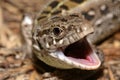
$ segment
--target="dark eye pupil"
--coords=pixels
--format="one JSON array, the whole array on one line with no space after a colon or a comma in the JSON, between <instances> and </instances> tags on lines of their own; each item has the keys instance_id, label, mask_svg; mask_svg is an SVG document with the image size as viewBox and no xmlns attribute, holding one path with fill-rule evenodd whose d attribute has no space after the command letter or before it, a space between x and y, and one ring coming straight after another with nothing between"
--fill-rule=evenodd
<instances>
[{"instance_id":1,"label":"dark eye pupil","mask_svg":"<svg viewBox=\"0 0 120 80\"><path fill-rule=\"evenodd\" d=\"M61 31L59 28L55 28L54 27L53 32L55 35L59 35Z\"/></svg>"}]
</instances>

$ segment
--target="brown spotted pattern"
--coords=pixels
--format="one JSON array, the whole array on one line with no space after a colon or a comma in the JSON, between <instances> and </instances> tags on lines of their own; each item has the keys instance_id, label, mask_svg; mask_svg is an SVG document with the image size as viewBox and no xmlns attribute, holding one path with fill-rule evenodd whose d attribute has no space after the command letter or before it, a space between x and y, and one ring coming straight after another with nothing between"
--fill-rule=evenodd
<instances>
[{"instance_id":1,"label":"brown spotted pattern","mask_svg":"<svg viewBox=\"0 0 120 80\"><path fill-rule=\"evenodd\" d=\"M109 36L116 31L120 29L120 0L54 0L50 3L49 3L47 7L45 7L43 11L39 13L35 21L35 27L34 27L32 32L33 36L33 51L34 51L36 55L38 55L41 60L50 64L51 65L60 66L55 63L64 63L66 61L62 62L58 59L55 59L49 55L51 53L52 55L52 51L57 51L55 50L71 44L81 39L86 36L87 36L87 38L91 43L95 44L99 42L105 38ZM92 34L89 33L93 32L93 28L95 28L94 33ZM67 65L67 67L71 67L69 66Z\"/></svg>"},{"instance_id":2,"label":"brown spotted pattern","mask_svg":"<svg viewBox=\"0 0 120 80\"><path fill-rule=\"evenodd\" d=\"M38 43L41 44L44 49L52 50L57 49L60 47L68 45L73 43L79 40L90 33L94 32L93 31L93 27L79 14L69 14L71 15L61 16L62 15L51 17L52 18L48 18L47 22L46 19L44 19L39 22L36 23L38 23L42 22L42 24L36 24L40 26L35 27L34 31L37 32L37 33L32 36L38 39L35 40L40 42Z\"/></svg>"},{"instance_id":3,"label":"brown spotted pattern","mask_svg":"<svg viewBox=\"0 0 120 80\"><path fill-rule=\"evenodd\" d=\"M49 3L47 7L41 12L40 13L38 16L39 17L38 20L40 20L44 18L56 15L61 14L63 10L64 11L65 10L66 11L70 10L70 9L75 7L84 2L85 1L87 0L54 0L50 3Z\"/></svg>"},{"instance_id":4,"label":"brown spotted pattern","mask_svg":"<svg viewBox=\"0 0 120 80\"><path fill-rule=\"evenodd\" d=\"M85 19L89 21L92 25L96 29L94 34L90 36L90 41L92 41L92 43L98 43L102 40L107 36L108 36L114 32L118 29L119 29L120 21L120 1L118 0L103 0L105 1L99 0L54 0L50 3L49 3L47 7L41 12L39 13L37 18L40 23L41 23L40 21L45 18L51 17L57 15L61 14L63 15L71 13L73 14L76 13L82 14L85 18ZM106 30L104 33L102 29L106 29L106 26L110 26L111 27L107 30L109 31L108 33L110 34L106 34ZM99 37L100 38L96 38L95 35ZM115 26L117 28L112 28Z\"/></svg>"}]
</instances>

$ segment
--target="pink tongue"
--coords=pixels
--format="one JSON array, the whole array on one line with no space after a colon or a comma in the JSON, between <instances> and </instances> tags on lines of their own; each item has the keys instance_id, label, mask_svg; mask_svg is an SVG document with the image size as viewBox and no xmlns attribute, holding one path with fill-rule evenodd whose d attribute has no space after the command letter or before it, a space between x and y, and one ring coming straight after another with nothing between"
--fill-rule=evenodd
<instances>
[{"instance_id":1,"label":"pink tongue","mask_svg":"<svg viewBox=\"0 0 120 80\"><path fill-rule=\"evenodd\" d=\"M89 56L87 56L86 59L87 60L90 62L93 62L93 59Z\"/></svg>"},{"instance_id":2,"label":"pink tongue","mask_svg":"<svg viewBox=\"0 0 120 80\"><path fill-rule=\"evenodd\" d=\"M93 61L92 57L88 56L87 55L86 59L77 59L72 57L68 57L69 60L79 63L85 65L93 66L97 64Z\"/></svg>"}]
</instances>

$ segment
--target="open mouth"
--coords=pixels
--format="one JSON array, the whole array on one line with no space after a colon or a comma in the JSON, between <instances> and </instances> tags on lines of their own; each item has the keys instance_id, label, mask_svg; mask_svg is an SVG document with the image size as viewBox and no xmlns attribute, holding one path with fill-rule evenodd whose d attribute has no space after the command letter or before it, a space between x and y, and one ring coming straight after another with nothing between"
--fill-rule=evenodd
<instances>
[{"instance_id":1,"label":"open mouth","mask_svg":"<svg viewBox=\"0 0 120 80\"><path fill-rule=\"evenodd\" d=\"M63 61L77 68L80 68L89 70L96 69L100 66L101 62L98 57L98 56L95 52L94 50L86 39L87 38L84 38L80 40L69 45L64 48L63 47L57 51L56 51L50 55L55 57L58 56L56 57Z\"/></svg>"}]
</instances>

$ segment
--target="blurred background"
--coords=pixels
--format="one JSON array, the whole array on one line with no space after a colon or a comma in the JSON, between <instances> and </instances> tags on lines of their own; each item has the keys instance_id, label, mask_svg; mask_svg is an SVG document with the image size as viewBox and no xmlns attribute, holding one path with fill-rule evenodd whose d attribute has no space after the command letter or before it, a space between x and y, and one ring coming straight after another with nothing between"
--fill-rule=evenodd
<instances>
[{"instance_id":1,"label":"blurred background","mask_svg":"<svg viewBox=\"0 0 120 80\"><path fill-rule=\"evenodd\" d=\"M12 0L0 0L0 80L23 80L27 79L28 80L34 80L37 78L39 78L39 80L42 80L42 74L37 74L37 73L32 65L32 64L29 58L23 59L23 57L24 53L18 50L19 51L15 51L12 49L23 46L22 45L22 38L20 33L21 33L20 29L20 25L24 14L28 14L32 16L36 16L34 15L41 10L42 10L43 6L45 6L50 0ZM117 32L108 39L102 43L98 46L101 50L103 50L105 56L104 71L103 70L104 75L99 78L98 80L120 80L120 30Z\"/></svg>"}]
</instances>

